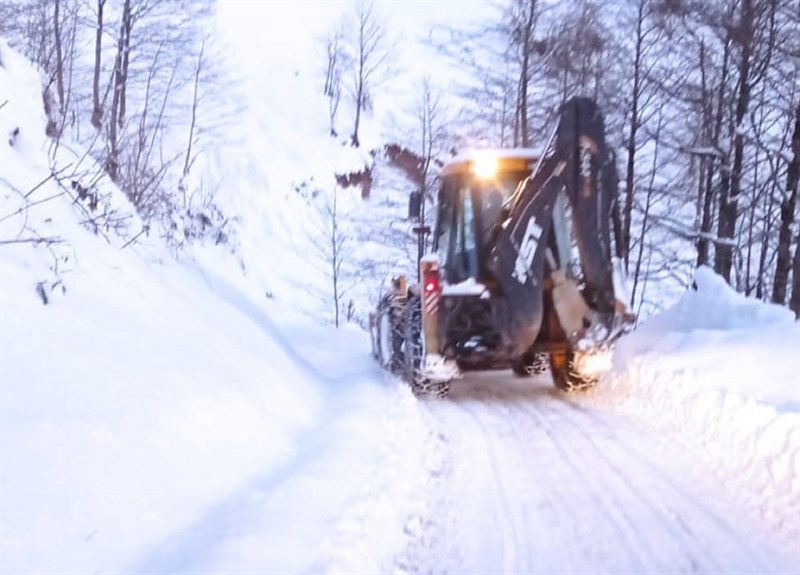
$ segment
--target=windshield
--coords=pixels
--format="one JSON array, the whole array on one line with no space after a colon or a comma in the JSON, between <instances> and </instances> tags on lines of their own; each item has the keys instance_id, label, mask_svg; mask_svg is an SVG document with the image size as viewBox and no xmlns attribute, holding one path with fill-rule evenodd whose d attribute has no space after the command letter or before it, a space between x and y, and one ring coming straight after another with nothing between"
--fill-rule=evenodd
<instances>
[{"instance_id":1,"label":"windshield","mask_svg":"<svg viewBox=\"0 0 800 575\"><path fill-rule=\"evenodd\" d=\"M480 278L500 224L507 215L504 205L511 197L519 184L530 172L524 171L503 173L489 180L481 180L463 175L444 179L440 200L437 232L435 236L435 247L444 266L446 280L450 283L457 283L472 278Z\"/></svg>"},{"instance_id":2,"label":"windshield","mask_svg":"<svg viewBox=\"0 0 800 575\"><path fill-rule=\"evenodd\" d=\"M496 178L484 181L476 181L474 184L476 199L479 203L478 215L480 222L481 243L485 247L491 247L495 228L507 217L510 206L506 206L507 210L503 214L503 207L514 193L519 183L527 176L529 172L500 173Z\"/></svg>"}]
</instances>

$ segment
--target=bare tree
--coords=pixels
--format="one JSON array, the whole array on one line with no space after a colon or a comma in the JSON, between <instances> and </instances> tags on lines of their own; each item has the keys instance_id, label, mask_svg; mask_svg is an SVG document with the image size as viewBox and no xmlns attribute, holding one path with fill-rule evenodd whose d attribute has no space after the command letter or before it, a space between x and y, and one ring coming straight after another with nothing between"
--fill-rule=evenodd
<instances>
[{"instance_id":1,"label":"bare tree","mask_svg":"<svg viewBox=\"0 0 800 575\"><path fill-rule=\"evenodd\" d=\"M418 190L420 194L420 226L425 227L429 218L428 210L426 208L428 204L433 205L435 200L434 189L434 180L431 173L433 163L445 138L441 105L439 96L435 94L431 85L430 79L426 77L422 83L422 92L417 112L419 122L420 148L419 155L420 159ZM420 233L418 237L418 257L426 252L428 236L424 233Z\"/></svg>"},{"instance_id":2,"label":"bare tree","mask_svg":"<svg viewBox=\"0 0 800 575\"><path fill-rule=\"evenodd\" d=\"M141 213L150 214L156 210L152 198L157 195L160 182L168 166L162 160L157 167L152 165L151 158L155 150L158 135L161 129L174 75L173 73L160 105L156 112L154 121L150 121L150 114L155 103L151 89L161 54L160 50L155 56L148 78L144 98L145 102L139 118L138 126L133 143L129 147L130 158L126 163L126 173L124 179L126 191L131 200Z\"/></svg>"},{"instance_id":3,"label":"bare tree","mask_svg":"<svg viewBox=\"0 0 800 575\"><path fill-rule=\"evenodd\" d=\"M421 181L419 182L420 188L425 194L429 193L432 185L431 180L432 165L445 138L443 111L439 95L435 92L429 77L425 77L422 82L422 92L418 107L417 114L419 122L420 154L422 161L420 168Z\"/></svg>"},{"instance_id":4,"label":"bare tree","mask_svg":"<svg viewBox=\"0 0 800 575\"><path fill-rule=\"evenodd\" d=\"M537 127L533 117L541 108L535 104L531 88L534 84L534 78L541 68L535 60L544 47L537 38L536 31L541 12L539 0L508 0L492 4L497 16L470 29L458 29L451 27L437 28L432 35L434 46L438 51L455 62L459 69L469 72L464 80L450 87L465 101L464 125L460 126L460 137L473 146L477 144L506 147L531 144Z\"/></svg>"},{"instance_id":5,"label":"bare tree","mask_svg":"<svg viewBox=\"0 0 800 575\"><path fill-rule=\"evenodd\" d=\"M800 171L800 103L795 110L793 121L794 126L791 140L792 156L787 168L786 177L786 187L783 200L780 206L780 220L775 277L773 285L772 302L784 305L786 299L788 279L791 267L790 258L792 234L798 203L798 182ZM797 268L798 253L800 249L796 244L795 249L795 267L792 271L796 283L800 272ZM793 308L797 314L798 308Z\"/></svg>"},{"instance_id":6,"label":"bare tree","mask_svg":"<svg viewBox=\"0 0 800 575\"><path fill-rule=\"evenodd\" d=\"M315 191L312 206L318 210L319 218L316 223L308 228L308 238L314 249L316 258L322 265L324 275L329 282L329 292L323 296L332 303L334 326L339 327L346 310L345 299L350 288L348 275L344 266L351 257L352 239L347 219L347 214L340 204L341 188L335 185L329 195L320 190Z\"/></svg>"},{"instance_id":7,"label":"bare tree","mask_svg":"<svg viewBox=\"0 0 800 575\"><path fill-rule=\"evenodd\" d=\"M203 68L203 60L206 44L205 38L201 45L197 58L197 63L195 69L192 104L191 109L191 120L189 129L189 133L182 173L182 177L186 177L189 173L190 168L193 161L192 150L195 140L195 133L197 122L197 118L199 99L199 95L200 79ZM184 196L184 206L187 200Z\"/></svg>"},{"instance_id":8,"label":"bare tree","mask_svg":"<svg viewBox=\"0 0 800 575\"><path fill-rule=\"evenodd\" d=\"M531 146L532 138L529 122L529 91L532 81L532 67L535 48L535 34L539 13L537 0L515 0L511 3L508 17L512 32L511 36L512 44L516 49L519 62L519 71L517 95L514 116L514 144L526 147Z\"/></svg>"},{"instance_id":9,"label":"bare tree","mask_svg":"<svg viewBox=\"0 0 800 575\"><path fill-rule=\"evenodd\" d=\"M735 234L738 215L738 206L742 184L742 172L744 156L744 138L742 132L742 126L750 101L751 82L750 71L753 53L754 15L753 0L742 0L739 16L739 28L738 41L739 51L738 81L735 116L733 120L734 130L733 159L730 175L730 188L723 185L719 199L718 237L733 240ZM715 270L730 283L733 252L733 247L730 242L720 242L716 250Z\"/></svg>"},{"instance_id":10,"label":"bare tree","mask_svg":"<svg viewBox=\"0 0 800 575\"><path fill-rule=\"evenodd\" d=\"M55 73L57 89L59 109L59 113L63 112L65 102L64 79L64 57L61 10L62 6L62 0L54 0L53 21L54 44L56 53L55 64Z\"/></svg>"},{"instance_id":11,"label":"bare tree","mask_svg":"<svg viewBox=\"0 0 800 575\"><path fill-rule=\"evenodd\" d=\"M104 30L104 8L107 0L96 0L95 28L94 64L92 100L93 104L91 119L91 124L97 129L101 128L103 116L103 108L100 97L100 84L102 49L102 41Z\"/></svg>"},{"instance_id":12,"label":"bare tree","mask_svg":"<svg viewBox=\"0 0 800 575\"><path fill-rule=\"evenodd\" d=\"M0 31L17 47L42 71L44 76L43 97L48 123L46 127L48 135L55 137L60 135L67 113L68 95L67 76L73 67L75 35L78 6L76 0L5 0L0 7Z\"/></svg>"},{"instance_id":13,"label":"bare tree","mask_svg":"<svg viewBox=\"0 0 800 575\"><path fill-rule=\"evenodd\" d=\"M660 134L663 127L663 114L659 111L658 121L654 135L655 143L655 149L653 155L653 162L645 195L643 214L640 234L638 240L639 245L635 268L632 278L631 301L631 305L635 305L636 299L636 293L640 278L643 272L642 268L644 251L650 229L650 214L653 207L655 191L654 181L658 166L659 146Z\"/></svg>"},{"instance_id":14,"label":"bare tree","mask_svg":"<svg viewBox=\"0 0 800 575\"><path fill-rule=\"evenodd\" d=\"M371 99L371 92L381 80L381 74L386 72L385 68L389 53L388 39L375 11L375 5L371 2L361 2L357 5L355 17L356 21L356 28L354 42L353 81L353 95L355 107L355 114L354 125L351 138L352 146L360 146L359 133L362 113L369 108Z\"/></svg>"},{"instance_id":15,"label":"bare tree","mask_svg":"<svg viewBox=\"0 0 800 575\"><path fill-rule=\"evenodd\" d=\"M109 151L107 163L107 169L113 181L119 182L120 174L120 145L119 130L124 126L125 108L125 92L128 79L127 74L130 55L130 36L133 24L131 0L123 0L122 16L117 44L112 84L112 101L109 122Z\"/></svg>"},{"instance_id":16,"label":"bare tree","mask_svg":"<svg viewBox=\"0 0 800 575\"><path fill-rule=\"evenodd\" d=\"M342 70L345 65L346 54L343 46L344 38L344 32L341 26L337 25L329 34L326 40L326 61L325 80L323 92L328 99L328 103L330 130L330 136L337 137L336 120L342 93Z\"/></svg>"},{"instance_id":17,"label":"bare tree","mask_svg":"<svg viewBox=\"0 0 800 575\"><path fill-rule=\"evenodd\" d=\"M728 172L722 165L724 157L720 147L726 103L727 84L730 71L730 62L731 42L728 27L723 44L721 72L716 88L709 86L707 77L708 63L706 44L701 41L699 50L701 79L702 133L702 141L712 153L702 155L700 170L700 214L699 231L697 243L697 265L701 266L710 263L709 248L714 216L714 200L719 190L729 185ZM721 171L719 184L715 183L715 175ZM712 110L716 99L716 111Z\"/></svg>"},{"instance_id":18,"label":"bare tree","mask_svg":"<svg viewBox=\"0 0 800 575\"><path fill-rule=\"evenodd\" d=\"M590 96L599 101L602 100L604 76L610 70L605 61L606 51L611 35L602 18L601 6L589 0L575 0L572 5L562 10L545 40L546 50L544 61L548 76L554 88L558 90L559 104L571 96L578 94Z\"/></svg>"},{"instance_id":19,"label":"bare tree","mask_svg":"<svg viewBox=\"0 0 800 575\"><path fill-rule=\"evenodd\" d=\"M621 212L620 232L618 234L617 253L623 260L627 269L629 261L631 245L631 231L634 199L636 194L636 159L640 144L640 133L644 120L645 109L652 91L652 82L649 77L652 67L649 61L655 48L662 40L659 28L652 21L650 0L638 0L635 4L635 14L630 27L634 28L632 58L632 76L629 95L628 128L625 149L627 156L625 175L625 186L623 206ZM641 253L637 259L637 268L641 267ZM661 131L660 120L657 132Z\"/></svg>"}]
</instances>

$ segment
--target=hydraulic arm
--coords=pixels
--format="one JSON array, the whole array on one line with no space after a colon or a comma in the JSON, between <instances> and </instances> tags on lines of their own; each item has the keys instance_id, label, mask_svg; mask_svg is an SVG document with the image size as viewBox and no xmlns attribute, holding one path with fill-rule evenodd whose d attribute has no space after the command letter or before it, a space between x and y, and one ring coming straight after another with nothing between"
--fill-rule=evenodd
<instances>
[{"instance_id":1,"label":"hydraulic arm","mask_svg":"<svg viewBox=\"0 0 800 575\"><path fill-rule=\"evenodd\" d=\"M578 253L582 278L581 299L587 308L579 312L583 317L578 328L566 334L575 343L587 334L590 329L596 332L599 324L607 333L611 332L615 306L609 226L612 202L617 182L614 164L609 159L605 142L603 118L593 101L585 98L573 98L562 107L556 132L533 174L522 182L513 197L509 217L502 223L490 261L490 268L501 288L511 310L509 325L510 342L520 354L533 344L541 325L543 314L542 294L547 278L559 285L569 272L564 250L557 250L558 220L554 219L554 211L558 202L564 202L572 212L572 232Z\"/></svg>"}]
</instances>

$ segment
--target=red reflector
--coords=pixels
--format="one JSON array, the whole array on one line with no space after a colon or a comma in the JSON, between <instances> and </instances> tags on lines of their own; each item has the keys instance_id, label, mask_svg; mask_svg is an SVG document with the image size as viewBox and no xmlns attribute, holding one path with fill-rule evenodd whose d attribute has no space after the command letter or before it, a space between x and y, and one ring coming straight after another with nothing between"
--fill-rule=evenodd
<instances>
[{"instance_id":1,"label":"red reflector","mask_svg":"<svg viewBox=\"0 0 800 575\"><path fill-rule=\"evenodd\" d=\"M430 274L425 278L424 289L426 293L437 292L439 289L439 279L438 274Z\"/></svg>"}]
</instances>

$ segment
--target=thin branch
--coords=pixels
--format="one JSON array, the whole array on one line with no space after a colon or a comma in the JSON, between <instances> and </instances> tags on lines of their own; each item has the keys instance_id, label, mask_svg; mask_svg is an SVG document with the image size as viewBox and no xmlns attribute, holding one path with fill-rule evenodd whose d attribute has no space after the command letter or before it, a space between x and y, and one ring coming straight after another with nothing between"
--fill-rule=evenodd
<instances>
[{"instance_id":1,"label":"thin branch","mask_svg":"<svg viewBox=\"0 0 800 575\"><path fill-rule=\"evenodd\" d=\"M14 216L24 212L30 208L39 204L47 202L61 196L66 193L63 191L55 194L38 201L29 203L15 211L0 218L0 223Z\"/></svg>"},{"instance_id":2,"label":"thin branch","mask_svg":"<svg viewBox=\"0 0 800 575\"><path fill-rule=\"evenodd\" d=\"M40 238L25 238L10 240L0 240L0 245L19 244L26 244L30 243L35 244L55 244L64 243L64 240L58 237L42 237Z\"/></svg>"},{"instance_id":3,"label":"thin branch","mask_svg":"<svg viewBox=\"0 0 800 575\"><path fill-rule=\"evenodd\" d=\"M123 245L120 249L124 249L133 243L138 240L138 238L149 231L149 226L143 226L142 230L136 235Z\"/></svg>"}]
</instances>

